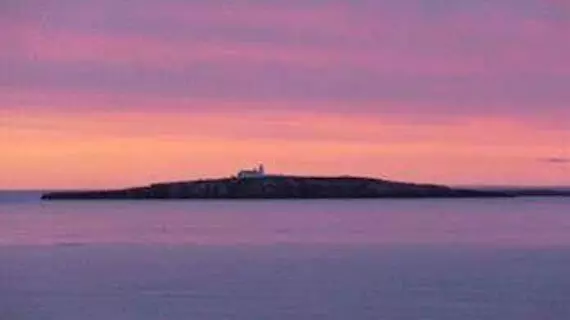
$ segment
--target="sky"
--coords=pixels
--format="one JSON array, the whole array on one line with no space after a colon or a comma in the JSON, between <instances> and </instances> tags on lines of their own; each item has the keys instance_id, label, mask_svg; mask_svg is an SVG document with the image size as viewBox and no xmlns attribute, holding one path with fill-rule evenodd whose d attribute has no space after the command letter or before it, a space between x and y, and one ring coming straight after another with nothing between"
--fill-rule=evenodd
<instances>
[{"instance_id":1,"label":"sky","mask_svg":"<svg viewBox=\"0 0 570 320\"><path fill-rule=\"evenodd\" d=\"M240 169L263 163L270 173L369 176L396 180L461 185L570 185L570 0L249 0L238 1L188 0L1 0L0 11L0 189L123 187L165 181L230 176Z\"/></svg>"}]
</instances>

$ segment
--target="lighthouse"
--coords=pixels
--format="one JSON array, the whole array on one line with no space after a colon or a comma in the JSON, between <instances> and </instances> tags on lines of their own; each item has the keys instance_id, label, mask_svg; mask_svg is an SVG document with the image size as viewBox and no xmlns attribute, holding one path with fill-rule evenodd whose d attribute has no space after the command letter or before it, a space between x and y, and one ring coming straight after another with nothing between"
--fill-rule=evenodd
<instances>
[{"instance_id":1,"label":"lighthouse","mask_svg":"<svg viewBox=\"0 0 570 320\"><path fill-rule=\"evenodd\" d=\"M257 178L262 178L266 176L265 172L265 168L263 164L258 164L260 165L256 168L251 169L247 170L241 170L237 173L237 177L238 179Z\"/></svg>"}]
</instances>

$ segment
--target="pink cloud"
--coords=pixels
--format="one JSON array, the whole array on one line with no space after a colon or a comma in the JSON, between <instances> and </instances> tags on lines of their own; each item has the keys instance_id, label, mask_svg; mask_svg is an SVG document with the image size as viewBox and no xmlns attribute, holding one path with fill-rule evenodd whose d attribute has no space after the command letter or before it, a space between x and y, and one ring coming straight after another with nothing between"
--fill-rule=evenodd
<instances>
[{"instance_id":1,"label":"pink cloud","mask_svg":"<svg viewBox=\"0 0 570 320\"><path fill-rule=\"evenodd\" d=\"M263 104L286 110L309 108L322 113L405 114L411 117L485 115L536 116L558 118L568 114L570 70L567 61L570 51L567 28L558 21L529 10L531 2L498 1L487 4L459 2L434 12L420 1L364 1L360 2L338 1L316 4L292 2L214 4L204 1L171 2L140 1L136 7L105 0L96 2L46 1L40 6L32 6L33 0L23 0L18 12L3 15L0 24L7 32L0 34L0 62L3 66L0 82L4 87L3 104L28 108L33 105L47 108L85 111L84 106L94 97L118 108L154 113L163 109L203 112L202 101L218 101L209 110L222 112L241 107L221 107L229 101L243 102L244 108L263 109Z\"/></svg>"},{"instance_id":2,"label":"pink cloud","mask_svg":"<svg viewBox=\"0 0 570 320\"><path fill-rule=\"evenodd\" d=\"M258 62L283 62L317 67L346 66L377 70L379 72L439 74L453 76L464 76L502 72L515 72L519 70L567 75L568 71L564 58L570 54L570 45L564 39L567 33L542 20L524 20L502 11L484 15L485 23L481 23L481 15L463 12L453 14L438 20L427 20L417 13L418 7L402 16L401 12L393 16L388 11L362 12L343 4L307 8L290 6L253 5L243 6L233 4L221 7L203 3L185 4L167 2L136 7L129 14L134 26L111 33L101 30L69 30L51 27L49 21L45 26L34 24L35 28L28 26L26 35L20 34L20 48L12 48L13 55L30 54L37 59L79 60L143 64L179 67L194 61L239 60ZM231 35L231 28L253 28L253 32L269 32L265 40L246 41ZM85 19L100 22L109 7L97 6L98 10L78 12ZM192 28L204 29L211 38L207 40L199 38ZM144 29L144 22L154 21L160 31ZM315 41L303 43L290 43L294 38L301 39L308 35ZM220 31L212 31L221 27L225 28ZM272 32L276 38L271 40Z\"/></svg>"}]
</instances>

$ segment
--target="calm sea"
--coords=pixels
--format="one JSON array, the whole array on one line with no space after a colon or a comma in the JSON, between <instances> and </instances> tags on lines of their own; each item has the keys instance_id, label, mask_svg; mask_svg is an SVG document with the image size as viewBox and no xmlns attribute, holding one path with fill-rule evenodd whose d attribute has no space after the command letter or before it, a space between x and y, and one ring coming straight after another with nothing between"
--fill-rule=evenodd
<instances>
[{"instance_id":1,"label":"calm sea","mask_svg":"<svg viewBox=\"0 0 570 320\"><path fill-rule=\"evenodd\" d=\"M37 193L1 192L0 197L0 319L34 320L193 319L392 319L396 320L421 319L447 320L476 319L519 320L570 319L570 198L395 200L225 201L130 201L40 202Z\"/></svg>"}]
</instances>

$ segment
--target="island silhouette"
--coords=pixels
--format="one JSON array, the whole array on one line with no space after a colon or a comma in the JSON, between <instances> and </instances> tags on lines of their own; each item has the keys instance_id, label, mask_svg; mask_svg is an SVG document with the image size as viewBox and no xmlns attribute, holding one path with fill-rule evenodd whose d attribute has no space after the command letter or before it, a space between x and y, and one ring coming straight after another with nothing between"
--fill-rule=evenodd
<instances>
[{"instance_id":1,"label":"island silhouette","mask_svg":"<svg viewBox=\"0 0 570 320\"><path fill-rule=\"evenodd\" d=\"M240 170L235 176L225 178L151 184L147 186L111 190L67 191L46 193L41 198L47 200L102 199L331 199L340 198L344 199L357 198L447 198L470 197L509 197L515 195L509 192L455 188L443 185L400 182L375 178L347 176L326 177L314 176L299 176L275 174L266 174L263 164L253 169Z\"/></svg>"}]
</instances>

